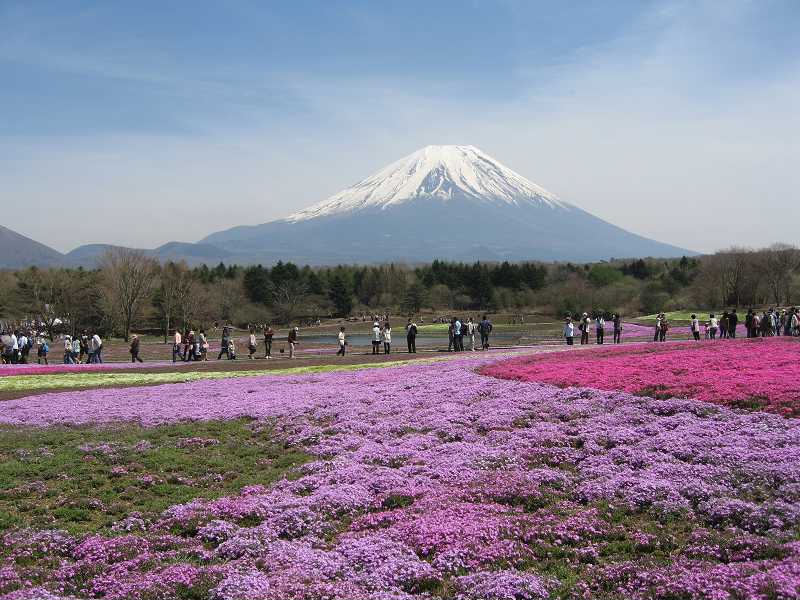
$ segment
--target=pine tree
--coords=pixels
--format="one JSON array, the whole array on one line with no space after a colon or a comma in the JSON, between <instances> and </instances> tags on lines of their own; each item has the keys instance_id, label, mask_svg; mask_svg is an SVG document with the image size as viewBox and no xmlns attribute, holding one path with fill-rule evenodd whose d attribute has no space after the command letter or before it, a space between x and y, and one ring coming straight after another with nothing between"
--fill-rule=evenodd
<instances>
[{"instance_id":1,"label":"pine tree","mask_svg":"<svg viewBox=\"0 0 800 600\"><path fill-rule=\"evenodd\" d=\"M341 275L337 274L332 278L329 291L329 297L333 304L337 315L345 317L349 315L353 308L352 295L344 279Z\"/></svg>"}]
</instances>

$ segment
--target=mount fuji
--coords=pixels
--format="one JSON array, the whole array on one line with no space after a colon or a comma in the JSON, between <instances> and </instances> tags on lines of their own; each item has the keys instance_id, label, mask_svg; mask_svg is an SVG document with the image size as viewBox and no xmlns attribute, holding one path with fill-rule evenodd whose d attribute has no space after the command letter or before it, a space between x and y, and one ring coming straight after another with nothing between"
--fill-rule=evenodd
<instances>
[{"instance_id":1,"label":"mount fuji","mask_svg":"<svg viewBox=\"0 0 800 600\"><path fill-rule=\"evenodd\" d=\"M608 258L667 257L695 254L688 250L642 237L613 225L557 197L473 146L428 146L396 162L326 200L282 219L254 226L241 226L209 235L200 242L237 255L312 264L328 264L397 261L420 262L435 259L467 261L488 260L594 261Z\"/></svg>"}]
</instances>

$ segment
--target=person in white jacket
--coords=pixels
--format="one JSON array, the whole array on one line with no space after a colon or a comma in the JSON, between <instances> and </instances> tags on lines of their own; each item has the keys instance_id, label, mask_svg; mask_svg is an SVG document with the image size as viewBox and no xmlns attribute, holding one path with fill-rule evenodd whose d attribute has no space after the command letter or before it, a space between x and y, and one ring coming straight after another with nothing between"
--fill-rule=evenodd
<instances>
[{"instance_id":1,"label":"person in white jacket","mask_svg":"<svg viewBox=\"0 0 800 600\"><path fill-rule=\"evenodd\" d=\"M571 317L567 317L565 322L563 334L566 341L567 345L573 345L574 339L575 327L572 321Z\"/></svg>"},{"instance_id":2,"label":"person in white jacket","mask_svg":"<svg viewBox=\"0 0 800 600\"><path fill-rule=\"evenodd\" d=\"M346 352L346 342L345 327L341 325L338 335L338 347L337 356L345 356Z\"/></svg>"},{"instance_id":3,"label":"person in white jacket","mask_svg":"<svg viewBox=\"0 0 800 600\"><path fill-rule=\"evenodd\" d=\"M381 329L379 324L376 320L373 325L372 332L373 333L372 342L373 349L372 354L376 355L380 354L379 348L382 340L382 336Z\"/></svg>"}]
</instances>

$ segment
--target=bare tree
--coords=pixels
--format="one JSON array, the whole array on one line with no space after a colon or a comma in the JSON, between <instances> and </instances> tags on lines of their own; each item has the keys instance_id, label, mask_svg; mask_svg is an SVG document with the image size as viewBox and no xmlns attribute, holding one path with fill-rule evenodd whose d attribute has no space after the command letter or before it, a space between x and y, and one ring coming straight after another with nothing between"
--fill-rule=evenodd
<instances>
[{"instance_id":1,"label":"bare tree","mask_svg":"<svg viewBox=\"0 0 800 600\"><path fill-rule=\"evenodd\" d=\"M800 264L800 252L795 246L779 243L771 246L763 251L764 257L765 277L772 299L776 305L784 303L789 304L791 300L790 285L792 273Z\"/></svg>"},{"instance_id":2,"label":"bare tree","mask_svg":"<svg viewBox=\"0 0 800 600\"><path fill-rule=\"evenodd\" d=\"M296 314L305 301L307 296L307 287L302 281L296 280L291 280L273 286L272 291L272 305L281 321L289 323Z\"/></svg>"},{"instance_id":3,"label":"bare tree","mask_svg":"<svg viewBox=\"0 0 800 600\"><path fill-rule=\"evenodd\" d=\"M191 297L194 282L191 274L185 262L176 263L170 262L162 267L159 286L156 295L156 304L164 321L164 343L167 343L172 321L179 317L183 317L183 324L187 322L188 318L186 306Z\"/></svg>"},{"instance_id":4,"label":"bare tree","mask_svg":"<svg viewBox=\"0 0 800 600\"><path fill-rule=\"evenodd\" d=\"M124 340L128 341L132 325L139 316L146 300L149 296L155 281L158 270L158 262L139 251L120 248L113 248L106 252L100 262L105 282L104 291L108 308L119 317L118 322L122 328Z\"/></svg>"},{"instance_id":5,"label":"bare tree","mask_svg":"<svg viewBox=\"0 0 800 600\"><path fill-rule=\"evenodd\" d=\"M55 269L40 269L33 267L19 274L18 279L18 292L21 302L25 306L37 323L44 327L50 339L53 340L57 330L62 321L57 311L57 304L65 292L66 283L70 276L67 272Z\"/></svg>"}]
</instances>

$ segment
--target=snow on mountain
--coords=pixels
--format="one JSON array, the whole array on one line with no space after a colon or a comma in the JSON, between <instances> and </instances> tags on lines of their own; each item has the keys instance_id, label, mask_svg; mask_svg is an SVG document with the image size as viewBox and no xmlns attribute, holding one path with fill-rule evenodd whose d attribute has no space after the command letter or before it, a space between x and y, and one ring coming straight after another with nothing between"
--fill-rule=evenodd
<instances>
[{"instance_id":1,"label":"snow on mountain","mask_svg":"<svg viewBox=\"0 0 800 600\"><path fill-rule=\"evenodd\" d=\"M399 160L358 183L317 204L289 216L282 221L295 223L320 217L377 208L384 209L414 200L429 198L446 202L457 195L485 203L497 203L509 205L531 205L570 209L570 205L473 146L445 145L429 145Z\"/></svg>"}]
</instances>

